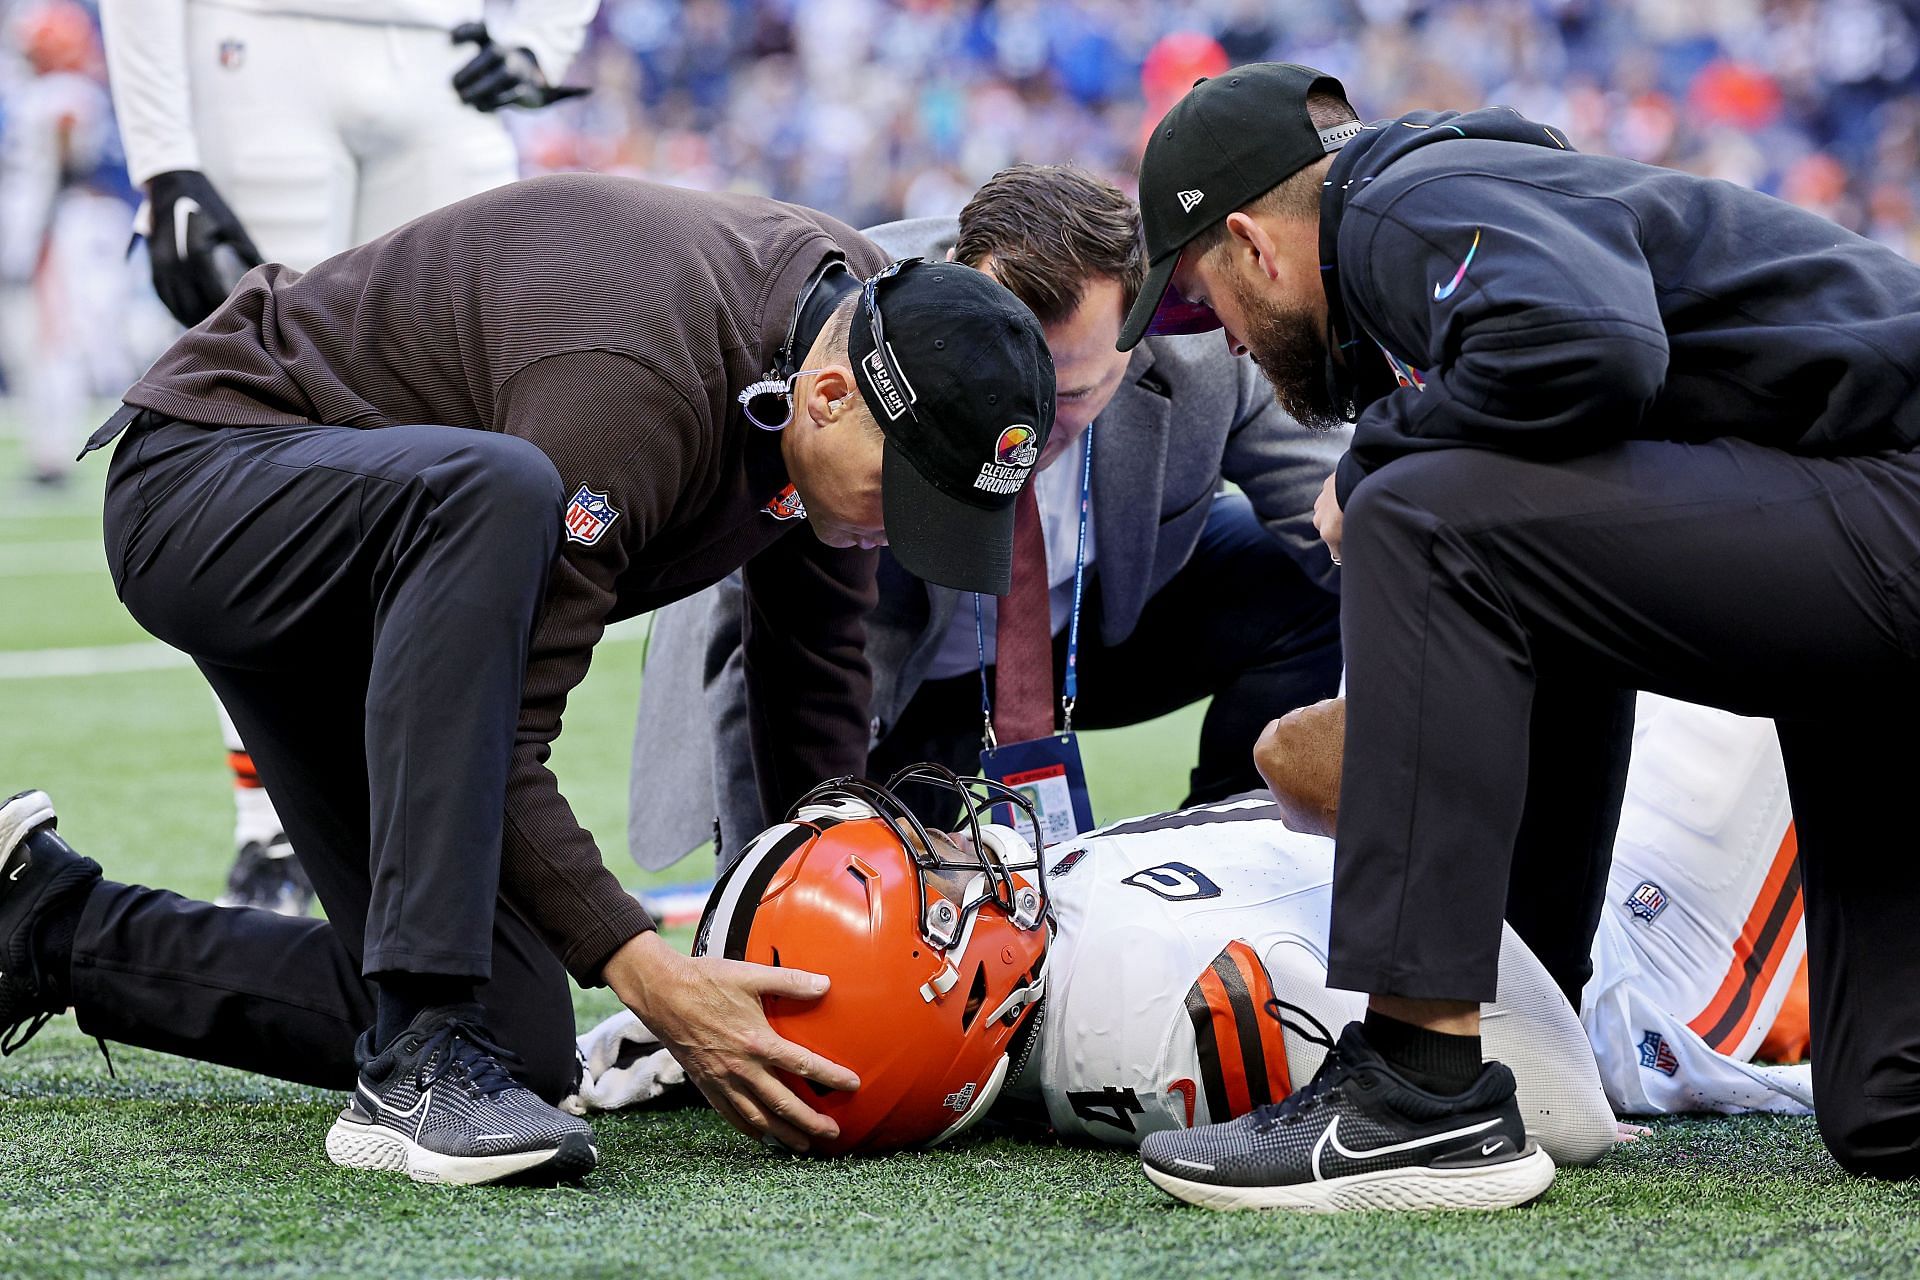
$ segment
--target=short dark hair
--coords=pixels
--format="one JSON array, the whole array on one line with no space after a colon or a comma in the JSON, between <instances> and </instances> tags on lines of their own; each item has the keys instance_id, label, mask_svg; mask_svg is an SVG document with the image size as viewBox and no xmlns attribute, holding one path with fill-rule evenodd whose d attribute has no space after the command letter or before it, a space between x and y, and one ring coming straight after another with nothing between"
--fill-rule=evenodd
<instances>
[{"instance_id":1,"label":"short dark hair","mask_svg":"<svg viewBox=\"0 0 1920 1280\"><path fill-rule=\"evenodd\" d=\"M1001 170L980 188L961 211L954 260L976 268L990 258L991 274L1031 310L1044 327L1062 320L1078 307L1091 280L1110 277L1122 285L1123 307L1130 307L1144 282L1146 267L1139 212L1133 201L1113 185L1074 165L1020 165Z\"/></svg>"},{"instance_id":2,"label":"short dark hair","mask_svg":"<svg viewBox=\"0 0 1920 1280\"><path fill-rule=\"evenodd\" d=\"M1242 206L1241 211L1272 216L1302 219L1317 218L1321 193L1320 163L1316 162L1298 171ZM1326 90L1316 90L1307 97L1306 105L1310 120L1317 129L1325 129L1358 120L1358 115L1346 99ZM1194 238L1189 247L1195 258L1204 256L1225 243L1228 233L1223 217Z\"/></svg>"}]
</instances>

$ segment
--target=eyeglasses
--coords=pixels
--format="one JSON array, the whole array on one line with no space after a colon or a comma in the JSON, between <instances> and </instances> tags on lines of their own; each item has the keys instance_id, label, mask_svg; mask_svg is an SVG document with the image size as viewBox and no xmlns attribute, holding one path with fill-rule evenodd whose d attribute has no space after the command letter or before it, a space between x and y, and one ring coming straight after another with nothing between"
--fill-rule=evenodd
<instances>
[{"instance_id":1,"label":"eyeglasses","mask_svg":"<svg viewBox=\"0 0 1920 1280\"><path fill-rule=\"evenodd\" d=\"M825 367L802 370L784 379L767 379L755 382L739 393L736 398L749 422L763 431L774 432L782 431L791 424L794 414L792 399L793 383L800 378L826 371ZM774 417L781 412L784 406L784 416Z\"/></svg>"}]
</instances>

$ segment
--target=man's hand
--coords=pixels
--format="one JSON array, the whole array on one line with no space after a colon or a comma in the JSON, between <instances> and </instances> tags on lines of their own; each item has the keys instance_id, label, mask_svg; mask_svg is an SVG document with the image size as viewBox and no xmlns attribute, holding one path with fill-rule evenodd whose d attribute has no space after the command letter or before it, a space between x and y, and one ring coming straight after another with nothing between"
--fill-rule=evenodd
<instances>
[{"instance_id":1,"label":"man's hand","mask_svg":"<svg viewBox=\"0 0 1920 1280\"><path fill-rule=\"evenodd\" d=\"M609 960L603 975L616 994L665 1044L714 1108L743 1134L756 1139L768 1134L792 1150L807 1151L811 1138L837 1138L838 1124L812 1109L772 1073L777 1068L833 1089L854 1090L860 1083L855 1073L777 1035L766 1020L762 996L811 1001L825 994L829 981L824 975L715 958L682 956L650 931L631 939Z\"/></svg>"},{"instance_id":2,"label":"man's hand","mask_svg":"<svg viewBox=\"0 0 1920 1280\"><path fill-rule=\"evenodd\" d=\"M220 306L242 274L264 261L237 217L202 173L192 170L175 170L155 175L148 183L151 223L148 239L153 281L158 295L180 324L194 327Z\"/></svg>"},{"instance_id":3,"label":"man's hand","mask_svg":"<svg viewBox=\"0 0 1920 1280\"><path fill-rule=\"evenodd\" d=\"M1332 837L1335 833L1344 753L1345 701L1338 697L1298 709L1266 726L1255 747L1255 763L1278 801L1285 824L1295 832Z\"/></svg>"},{"instance_id":4,"label":"man's hand","mask_svg":"<svg viewBox=\"0 0 1920 1280\"><path fill-rule=\"evenodd\" d=\"M550 85L531 52L525 49L503 49L493 42L484 23L463 23L451 32L454 44L476 43L480 50L454 74L452 83L464 103L480 111L489 113L511 106L536 109L561 100L585 95L591 91L583 87Z\"/></svg>"},{"instance_id":5,"label":"man's hand","mask_svg":"<svg viewBox=\"0 0 1920 1280\"><path fill-rule=\"evenodd\" d=\"M1313 520L1316 529L1328 547L1334 565L1341 564L1341 544L1343 529L1343 514L1336 492L1336 475L1329 475L1315 503Z\"/></svg>"}]
</instances>

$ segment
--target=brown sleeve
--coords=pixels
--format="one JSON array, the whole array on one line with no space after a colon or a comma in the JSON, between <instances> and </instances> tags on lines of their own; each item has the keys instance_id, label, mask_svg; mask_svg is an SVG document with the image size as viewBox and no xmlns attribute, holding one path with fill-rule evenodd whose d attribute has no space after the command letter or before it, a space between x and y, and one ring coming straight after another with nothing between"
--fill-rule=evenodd
<instances>
[{"instance_id":1,"label":"brown sleeve","mask_svg":"<svg viewBox=\"0 0 1920 1280\"><path fill-rule=\"evenodd\" d=\"M875 603L878 552L828 547L802 525L756 555L745 565L744 649L748 712L756 779L766 822L776 821L793 801L818 782L834 776L864 773L869 742L871 676L865 653L865 616Z\"/></svg>"},{"instance_id":2,"label":"brown sleeve","mask_svg":"<svg viewBox=\"0 0 1920 1280\"><path fill-rule=\"evenodd\" d=\"M608 352L581 352L546 358L514 374L502 387L497 410L502 430L540 445L557 467L569 498L582 487L607 495L615 514L605 532L589 545L564 535L543 611L533 634L506 800L501 881L503 894L530 919L582 985L600 985L603 965L625 941L656 926L604 865L593 837L580 826L547 764L569 694L583 678L616 599L615 584L634 553L661 527L696 469L703 436L695 410L666 379L638 360Z\"/></svg>"}]
</instances>

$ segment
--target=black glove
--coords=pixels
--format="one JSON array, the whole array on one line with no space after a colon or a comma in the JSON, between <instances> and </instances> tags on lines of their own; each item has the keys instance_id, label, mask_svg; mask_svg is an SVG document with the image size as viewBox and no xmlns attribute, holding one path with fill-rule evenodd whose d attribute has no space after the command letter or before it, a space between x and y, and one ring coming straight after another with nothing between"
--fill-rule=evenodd
<instances>
[{"instance_id":1,"label":"black glove","mask_svg":"<svg viewBox=\"0 0 1920 1280\"><path fill-rule=\"evenodd\" d=\"M550 86L531 52L525 49L503 50L493 43L485 24L476 22L459 25L451 31L454 44L476 43L480 50L454 75L452 83L464 103L485 113L508 107L541 108L560 100L586 95L588 88L569 86Z\"/></svg>"},{"instance_id":2,"label":"black glove","mask_svg":"<svg viewBox=\"0 0 1920 1280\"><path fill-rule=\"evenodd\" d=\"M152 222L148 240L154 286L165 306L183 326L192 327L210 315L223 301L245 271L264 260L235 215L203 174L190 169L159 173L147 183Z\"/></svg>"}]
</instances>

